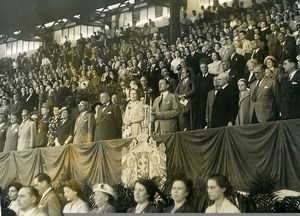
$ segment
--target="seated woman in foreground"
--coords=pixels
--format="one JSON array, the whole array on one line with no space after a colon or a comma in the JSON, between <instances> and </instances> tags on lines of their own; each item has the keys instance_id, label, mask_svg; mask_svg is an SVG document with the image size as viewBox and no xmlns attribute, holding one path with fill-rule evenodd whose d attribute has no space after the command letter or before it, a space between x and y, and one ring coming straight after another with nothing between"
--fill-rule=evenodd
<instances>
[{"instance_id":1,"label":"seated woman in foreground","mask_svg":"<svg viewBox=\"0 0 300 216\"><path fill-rule=\"evenodd\" d=\"M208 175L207 186L207 191L209 196L211 200L215 201L213 205L209 206L206 210L205 213L241 213L239 209L226 198L228 196L232 193L232 187L226 176L217 173L209 176Z\"/></svg>"},{"instance_id":2,"label":"seated woman in foreground","mask_svg":"<svg viewBox=\"0 0 300 216\"><path fill-rule=\"evenodd\" d=\"M173 181L171 193L171 196L174 202L174 204L168 207L164 210L164 213L196 213L198 212L194 207L189 204L189 200L192 195L193 185L193 184L192 180L185 178L187 177L181 176L177 176Z\"/></svg>"},{"instance_id":3,"label":"seated woman in foreground","mask_svg":"<svg viewBox=\"0 0 300 216\"><path fill-rule=\"evenodd\" d=\"M157 187L156 183L152 180L148 179L141 179L136 181L134 189L134 199L137 204L136 207L130 208L128 209L127 213L158 213L162 212L162 209L155 207L151 202L155 201L154 200L155 195L157 191Z\"/></svg>"}]
</instances>

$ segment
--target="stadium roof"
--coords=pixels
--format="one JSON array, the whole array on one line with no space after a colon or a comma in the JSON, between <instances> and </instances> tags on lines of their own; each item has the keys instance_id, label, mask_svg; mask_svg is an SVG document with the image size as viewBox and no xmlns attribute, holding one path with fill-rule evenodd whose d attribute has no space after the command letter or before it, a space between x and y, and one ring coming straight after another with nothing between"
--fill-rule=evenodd
<instances>
[{"instance_id":1,"label":"stadium roof","mask_svg":"<svg viewBox=\"0 0 300 216\"><path fill-rule=\"evenodd\" d=\"M121 3L125 3L127 0L0 0L0 34L11 35L16 31L27 32L34 31L37 26L53 21L57 20L78 14L88 14L96 10L94 8L103 8L114 4Z\"/></svg>"}]
</instances>

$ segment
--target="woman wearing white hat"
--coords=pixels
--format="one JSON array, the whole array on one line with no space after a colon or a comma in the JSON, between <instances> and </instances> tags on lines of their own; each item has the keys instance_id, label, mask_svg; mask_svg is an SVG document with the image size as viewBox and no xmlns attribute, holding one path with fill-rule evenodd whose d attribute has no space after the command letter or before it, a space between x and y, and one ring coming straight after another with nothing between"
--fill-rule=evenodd
<instances>
[{"instance_id":1,"label":"woman wearing white hat","mask_svg":"<svg viewBox=\"0 0 300 216\"><path fill-rule=\"evenodd\" d=\"M275 80L280 80L282 77L283 73L279 67L278 69L278 63L275 57L271 56L266 56L264 60L264 64L267 68L266 67L266 72L265 74L266 76L271 78Z\"/></svg>"},{"instance_id":2,"label":"woman wearing white hat","mask_svg":"<svg viewBox=\"0 0 300 216\"><path fill-rule=\"evenodd\" d=\"M116 209L110 203L116 199L116 195L112 187L107 184L101 183L99 184L95 184L93 187L94 196L94 200L97 206L96 208L91 211L91 213L116 213Z\"/></svg>"}]
</instances>

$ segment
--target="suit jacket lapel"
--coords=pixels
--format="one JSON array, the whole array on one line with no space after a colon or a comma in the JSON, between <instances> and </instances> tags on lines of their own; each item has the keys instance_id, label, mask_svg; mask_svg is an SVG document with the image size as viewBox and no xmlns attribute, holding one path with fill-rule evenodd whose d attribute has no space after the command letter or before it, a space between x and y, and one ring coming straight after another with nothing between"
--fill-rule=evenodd
<instances>
[{"instance_id":1,"label":"suit jacket lapel","mask_svg":"<svg viewBox=\"0 0 300 216\"><path fill-rule=\"evenodd\" d=\"M80 117L81 118L78 117L76 121L74 132L78 130L77 129L81 126L84 121L86 113L85 114Z\"/></svg>"},{"instance_id":2,"label":"suit jacket lapel","mask_svg":"<svg viewBox=\"0 0 300 216\"><path fill-rule=\"evenodd\" d=\"M263 90L267 84L268 82L268 81L265 77L260 84L260 85L257 92L257 97L259 97L263 91Z\"/></svg>"}]
</instances>

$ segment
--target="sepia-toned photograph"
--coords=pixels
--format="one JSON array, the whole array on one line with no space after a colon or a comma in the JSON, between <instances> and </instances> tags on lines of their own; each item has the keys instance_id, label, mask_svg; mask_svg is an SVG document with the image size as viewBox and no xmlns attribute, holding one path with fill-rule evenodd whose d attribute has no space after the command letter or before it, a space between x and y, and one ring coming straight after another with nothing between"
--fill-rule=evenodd
<instances>
[{"instance_id":1,"label":"sepia-toned photograph","mask_svg":"<svg viewBox=\"0 0 300 216\"><path fill-rule=\"evenodd\" d=\"M300 0L0 0L0 216L61 216L71 213L97 214L104 213L300 213Z\"/></svg>"}]
</instances>

